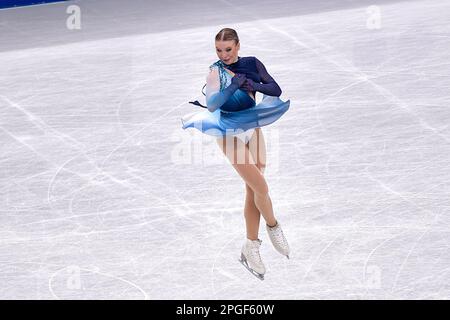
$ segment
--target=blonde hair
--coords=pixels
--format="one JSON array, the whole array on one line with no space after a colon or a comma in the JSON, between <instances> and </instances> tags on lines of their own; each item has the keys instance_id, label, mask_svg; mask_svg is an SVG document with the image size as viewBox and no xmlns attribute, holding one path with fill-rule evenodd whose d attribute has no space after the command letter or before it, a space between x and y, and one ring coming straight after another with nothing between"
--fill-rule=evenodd
<instances>
[{"instance_id":1,"label":"blonde hair","mask_svg":"<svg viewBox=\"0 0 450 320\"><path fill-rule=\"evenodd\" d=\"M236 45L237 44L239 43L239 38L237 33L234 29L228 28L224 28L220 30L215 37L215 41L227 41L234 40Z\"/></svg>"}]
</instances>

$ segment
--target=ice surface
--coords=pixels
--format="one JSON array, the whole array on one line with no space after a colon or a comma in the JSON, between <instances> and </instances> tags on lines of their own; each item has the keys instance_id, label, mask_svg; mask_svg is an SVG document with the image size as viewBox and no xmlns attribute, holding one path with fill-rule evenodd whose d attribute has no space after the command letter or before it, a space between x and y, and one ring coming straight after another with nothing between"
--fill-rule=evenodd
<instances>
[{"instance_id":1,"label":"ice surface","mask_svg":"<svg viewBox=\"0 0 450 320\"><path fill-rule=\"evenodd\" d=\"M0 299L388 299L450 299L449 209L450 205L450 40L450 1L286 1L274 8L275 1L225 1L191 2L129 2L81 1L81 30L66 29L67 3L0 11ZM276 123L263 129L268 144L269 160L266 175L275 211L292 247L291 260L285 259L274 250L261 224L262 253L267 270L264 282L255 279L237 262L245 236L243 213L245 190L242 180L219 152L213 141L204 140L200 151L184 157L179 154L193 146L192 139L204 138L199 133L181 129L180 116L200 109L186 102L202 98L201 91L210 64L216 60L213 37L225 25L237 29L241 39L241 56L257 56L282 87L284 99L291 99L291 109ZM374 28L373 15L380 14Z\"/></svg>"}]
</instances>

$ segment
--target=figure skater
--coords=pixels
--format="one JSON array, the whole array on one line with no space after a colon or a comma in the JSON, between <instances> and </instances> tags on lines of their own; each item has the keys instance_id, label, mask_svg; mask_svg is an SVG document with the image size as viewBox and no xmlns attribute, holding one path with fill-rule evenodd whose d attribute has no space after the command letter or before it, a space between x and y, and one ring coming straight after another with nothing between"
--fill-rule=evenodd
<instances>
[{"instance_id":1,"label":"figure skater","mask_svg":"<svg viewBox=\"0 0 450 320\"><path fill-rule=\"evenodd\" d=\"M239 38L235 30L228 28L223 28L215 37L216 52L219 60L209 67L210 71L207 77L206 90L206 106L201 105L198 101L190 102L208 109L187 115L182 118L183 129L191 127L199 129L203 133L217 137L217 143L232 165L245 182L246 192L244 211L246 226L246 240L242 247L240 261L252 274L263 280L266 269L261 259L259 251L262 242L258 237L261 214L264 219L269 237L276 250L283 255L289 258L290 249L281 227L274 214L268 186L263 174L266 166L266 148L263 133L261 127L271 124L278 119L289 109L290 101L283 102L279 97L282 92L275 80L270 76L262 62L255 57L238 57L240 46ZM256 104L255 96L256 92L263 93L262 102Z\"/></svg>"}]
</instances>

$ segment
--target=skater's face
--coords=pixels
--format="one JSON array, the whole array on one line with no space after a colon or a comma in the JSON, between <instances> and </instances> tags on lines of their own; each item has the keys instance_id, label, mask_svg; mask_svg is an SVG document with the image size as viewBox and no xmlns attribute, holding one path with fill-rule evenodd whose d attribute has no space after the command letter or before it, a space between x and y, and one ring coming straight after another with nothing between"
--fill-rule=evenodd
<instances>
[{"instance_id":1,"label":"skater's face","mask_svg":"<svg viewBox=\"0 0 450 320\"><path fill-rule=\"evenodd\" d=\"M226 64L230 64L236 62L238 58L238 52L240 48L240 43L235 44L237 43L233 40L228 40L230 41L215 41L216 51L218 58L224 62Z\"/></svg>"}]
</instances>

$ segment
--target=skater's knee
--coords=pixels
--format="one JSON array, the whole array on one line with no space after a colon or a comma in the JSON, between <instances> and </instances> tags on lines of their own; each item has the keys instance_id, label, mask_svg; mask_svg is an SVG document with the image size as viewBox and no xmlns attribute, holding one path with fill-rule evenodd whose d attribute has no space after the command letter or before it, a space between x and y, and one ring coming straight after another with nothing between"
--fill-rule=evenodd
<instances>
[{"instance_id":1,"label":"skater's knee","mask_svg":"<svg viewBox=\"0 0 450 320\"><path fill-rule=\"evenodd\" d=\"M261 183L259 183L253 187L253 189L254 195L260 197L265 196L269 193L269 189L267 184L264 179Z\"/></svg>"}]
</instances>

